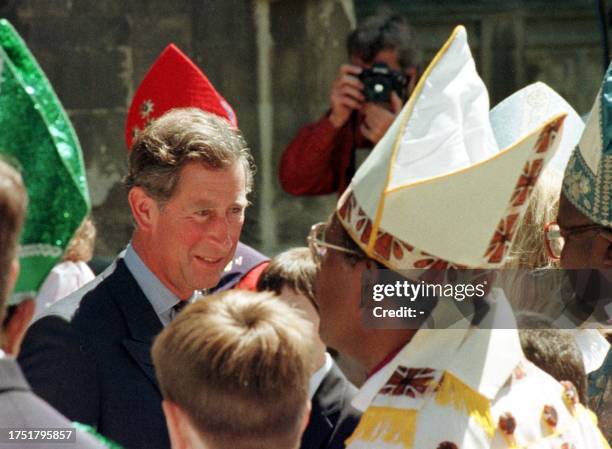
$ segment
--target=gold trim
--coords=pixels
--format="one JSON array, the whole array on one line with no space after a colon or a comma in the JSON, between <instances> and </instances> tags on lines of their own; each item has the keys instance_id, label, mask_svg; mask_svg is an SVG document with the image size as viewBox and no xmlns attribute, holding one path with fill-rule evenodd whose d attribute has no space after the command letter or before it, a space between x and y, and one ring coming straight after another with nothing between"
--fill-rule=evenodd
<instances>
[{"instance_id":1,"label":"gold trim","mask_svg":"<svg viewBox=\"0 0 612 449\"><path fill-rule=\"evenodd\" d=\"M435 398L436 403L441 406L453 406L455 410L464 412L480 426L490 439L495 435L496 427L491 412L491 403L489 399L463 382L460 378L456 376L446 369L439 383Z\"/></svg>"},{"instance_id":2,"label":"gold trim","mask_svg":"<svg viewBox=\"0 0 612 449\"><path fill-rule=\"evenodd\" d=\"M414 439L416 434L418 413L417 410L389 407L385 407L369 406L364 413L353 433L345 442L346 448L350 447L353 443L364 442L369 443L368 447L373 446L377 446L376 442L381 441L390 445L402 447L404 449L411 449L414 443Z\"/></svg>"},{"instance_id":3,"label":"gold trim","mask_svg":"<svg viewBox=\"0 0 612 449\"><path fill-rule=\"evenodd\" d=\"M391 263L391 259L387 260L379 256L374 252L369 252L366 245L362 243L360 237L356 235L354 231L347 222L346 224L337 212L339 211L335 211L336 216L341 225L351 238L367 256L394 271L401 270L399 271L417 269L413 266L404 268L395 266ZM417 251L422 253L423 251L407 242L404 241L404 243L413 247L414 248L413 252ZM452 264L451 263L439 257L432 255L429 257ZM477 267L466 267L467 268L479 268Z\"/></svg>"},{"instance_id":4,"label":"gold trim","mask_svg":"<svg viewBox=\"0 0 612 449\"><path fill-rule=\"evenodd\" d=\"M410 116L427 79L433 70L455 40L458 34L462 31L467 34L464 26L460 25L453 30L450 36L428 66L419 80L404 110L406 111L401 119L400 129L397 136L396 136L391 156L388 163L387 176L382 193L372 225L372 233L367 245L367 253L373 250L383 214L386 195L392 176L392 168L398 152L403 131Z\"/></svg>"}]
</instances>

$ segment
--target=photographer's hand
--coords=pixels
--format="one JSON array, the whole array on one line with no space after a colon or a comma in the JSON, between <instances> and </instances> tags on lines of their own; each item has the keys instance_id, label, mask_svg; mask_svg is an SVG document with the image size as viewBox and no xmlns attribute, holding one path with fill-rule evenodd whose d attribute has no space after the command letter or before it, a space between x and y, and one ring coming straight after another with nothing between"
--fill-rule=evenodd
<instances>
[{"instance_id":1,"label":"photographer's hand","mask_svg":"<svg viewBox=\"0 0 612 449\"><path fill-rule=\"evenodd\" d=\"M394 91L391 95L391 105L392 111L378 104L368 102L363 106L361 111L364 116L364 120L360 127L360 131L364 137L375 145L384 135L394 120L401 110L403 105L400 99Z\"/></svg>"},{"instance_id":2,"label":"photographer's hand","mask_svg":"<svg viewBox=\"0 0 612 449\"><path fill-rule=\"evenodd\" d=\"M340 128L346 123L353 110L359 109L365 99L362 92L363 85L357 77L362 71L361 67L345 64L340 67L338 75L331 89L330 100L331 111L329 116L329 120L335 128Z\"/></svg>"}]
</instances>

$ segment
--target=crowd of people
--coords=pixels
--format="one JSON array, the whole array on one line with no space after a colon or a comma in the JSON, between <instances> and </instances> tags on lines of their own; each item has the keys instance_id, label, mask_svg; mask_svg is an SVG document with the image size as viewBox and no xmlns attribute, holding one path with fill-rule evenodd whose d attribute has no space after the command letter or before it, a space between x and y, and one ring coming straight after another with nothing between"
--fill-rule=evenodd
<instances>
[{"instance_id":1,"label":"crowd of people","mask_svg":"<svg viewBox=\"0 0 612 449\"><path fill-rule=\"evenodd\" d=\"M314 223L304 245L268 257L239 241L249 197L254 188L254 163L233 109L195 64L173 44L167 47L147 73L132 100L125 129L129 164L124 183L134 227L128 246L95 278L87 269L94 238L80 147L64 111L25 43L6 20L0 23L0 128L12 127L0 147L0 447L214 449L609 448L612 389L609 348L611 310L609 296L594 302L580 296L597 279L598 292L612 284L612 130L612 64L608 70L586 125L555 91L541 82L525 87L491 110L486 87L477 72L464 27L457 27L426 69L420 72L413 32L402 18L385 12L365 20L346 39L351 65L342 65L330 91L330 109L316 122L301 129L282 155L280 177L283 188L294 195L338 194L338 204L324 223ZM397 317L372 324L367 298L375 284L383 282L434 283L451 273L489 279L501 268L514 270L467 307L439 296L409 324ZM52 177L39 175L41 164L15 146L24 144L47 149L59 163ZM558 285L576 294L559 312ZM499 325L513 307L513 326ZM390 293L377 306L391 307Z\"/></svg>"}]
</instances>

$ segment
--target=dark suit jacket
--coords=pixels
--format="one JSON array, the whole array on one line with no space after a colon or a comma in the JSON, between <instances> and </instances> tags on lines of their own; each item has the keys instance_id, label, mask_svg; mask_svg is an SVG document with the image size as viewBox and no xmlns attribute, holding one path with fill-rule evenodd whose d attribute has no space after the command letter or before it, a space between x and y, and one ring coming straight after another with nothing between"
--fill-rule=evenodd
<instances>
[{"instance_id":1,"label":"dark suit jacket","mask_svg":"<svg viewBox=\"0 0 612 449\"><path fill-rule=\"evenodd\" d=\"M358 390L346 378L334 362L330 371L324 378L312 399L312 409L309 423L302 437L300 449L341 449L345 448L344 441L352 434L362 414L350 404Z\"/></svg>"},{"instance_id":2,"label":"dark suit jacket","mask_svg":"<svg viewBox=\"0 0 612 449\"><path fill-rule=\"evenodd\" d=\"M63 416L34 394L27 383L16 361L9 358L1 358L0 363L0 425L3 429L0 438L0 448L41 449L47 448L60 449L103 449L104 446L85 433L76 432L76 442L70 442L64 443L35 441L7 442L7 429L67 429L72 427L70 422Z\"/></svg>"},{"instance_id":3,"label":"dark suit jacket","mask_svg":"<svg viewBox=\"0 0 612 449\"><path fill-rule=\"evenodd\" d=\"M151 305L122 260L118 258L113 266L95 282L100 282L80 299L79 292L60 301L50 308L47 313L30 327L23 343L19 362L35 393L47 401L70 419L96 427L100 433L128 448L166 449L171 448L161 404L162 397L156 379L150 353L153 338L162 330L162 325Z\"/></svg>"}]
</instances>

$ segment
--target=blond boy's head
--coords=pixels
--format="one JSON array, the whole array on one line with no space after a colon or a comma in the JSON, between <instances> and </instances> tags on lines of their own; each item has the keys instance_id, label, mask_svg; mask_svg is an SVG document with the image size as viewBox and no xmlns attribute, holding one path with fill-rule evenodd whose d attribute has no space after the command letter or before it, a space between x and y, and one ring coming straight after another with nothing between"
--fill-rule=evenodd
<instances>
[{"instance_id":1,"label":"blond boy's head","mask_svg":"<svg viewBox=\"0 0 612 449\"><path fill-rule=\"evenodd\" d=\"M205 447L213 449L297 448L309 410L308 383L311 367L311 343L312 325L287 305L268 294L232 290L203 298L186 308L158 337L153 346L153 358L159 383L164 397L164 407L172 441L173 447ZM191 439L193 444L185 443Z\"/></svg>"}]
</instances>

